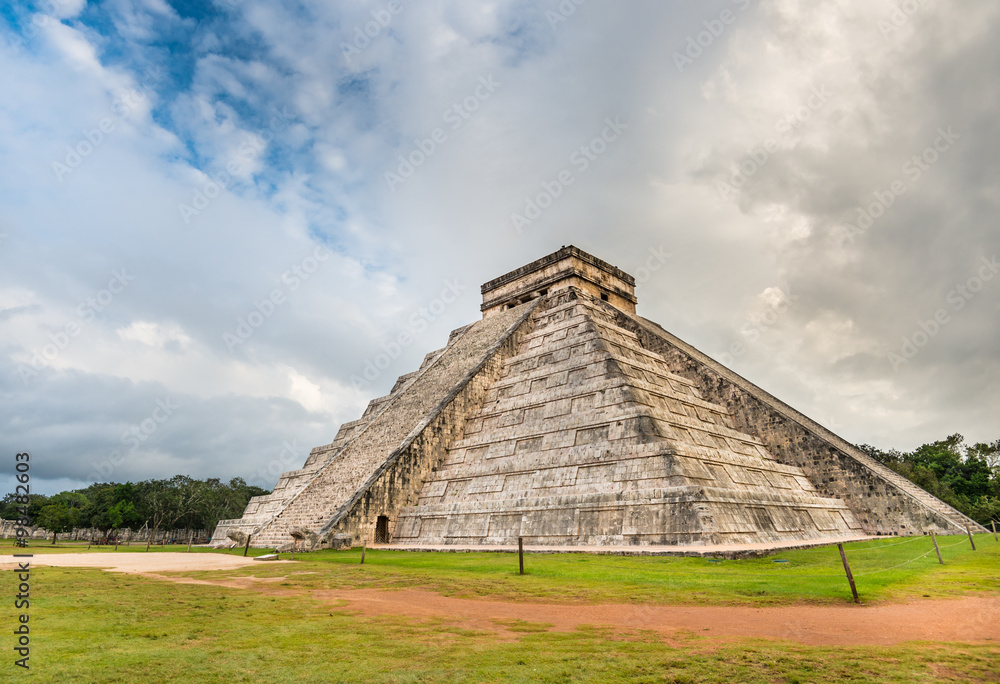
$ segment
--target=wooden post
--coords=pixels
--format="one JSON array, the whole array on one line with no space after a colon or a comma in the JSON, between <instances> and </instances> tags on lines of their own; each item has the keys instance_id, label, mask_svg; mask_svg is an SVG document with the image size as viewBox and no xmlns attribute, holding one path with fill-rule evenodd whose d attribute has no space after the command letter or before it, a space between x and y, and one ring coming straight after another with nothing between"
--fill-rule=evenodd
<instances>
[{"instance_id":1,"label":"wooden post","mask_svg":"<svg viewBox=\"0 0 1000 684\"><path fill-rule=\"evenodd\" d=\"M935 535L932 530L931 535L935 550L936 551L939 563L943 565L943 561Z\"/></svg>"},{"instance_id":2,"label":"wooden post","mask_svg":"<svg viewBox=\"0 0 1000 684\"><path fill-rule=\"evenodd\" d=\"M971 531L971 530L967 524L966 528L970 543L973 551L977 550L976 549L973 537Z\"/></svg>"},{"instance_id":3,"label":"wooden post","mask_svg":"<svg viewBox=\"0 0 1000 684\"><path fill-rule=\"evenodd\" d=\"M855 603L860 603L858 593L842 543L837 544L841 556L846 575L850 585Z\"/></svg>"},{"instance_id":4,"label":"wooden post","mask_svg":"<svg viewBox=\"0 0 1000 684\"><path fill-rule=\"evenodd\" d=\"M248 533L243 556L246 557L248 552L249 545L252 537L253 536L249 534Z\"/></svg>"},{"instance_id":5,"label":"wooden post","mask_svg":"<svg viewBox=\"0 0 1000 684\"><path fill-rule=\"evenodd\" d=\"M365 560L366 549L366 545L364 542L363 544L361 557L360 564L364 564Z\"/></svg>"},{"instance_id":6,"label":"wooden post","mask_svg":"<svg viewBox=\"0 0 1000 684\"><path fill-rule=\"evenodd\" d=\"M998 539L996 528L996 522L995 520L991 520L992 529L995 539L995 541L1000 541L1000 539Z\"/></svg>"},{"instance_id":7,"label":"wooden post","mask_svg":"<svg viewBox=\"0 0 1000 684\"><path fill-rule=\"evenodd\" d=\"M523 538L519 536L518 539L518 545L519 567L519 574L524 575L523 547Z\"/></svg>"},{"instance_id":8,"label":"wooden post","mask_svg":"<svg viewBox=\"0 0 1000 684\"><path fill-rule=\"evenodd\" d=\"M192 529L189 533L189 541L188 545L187 552L190 552L193 540L193 531Z\"/></svg>"}]
</instances>

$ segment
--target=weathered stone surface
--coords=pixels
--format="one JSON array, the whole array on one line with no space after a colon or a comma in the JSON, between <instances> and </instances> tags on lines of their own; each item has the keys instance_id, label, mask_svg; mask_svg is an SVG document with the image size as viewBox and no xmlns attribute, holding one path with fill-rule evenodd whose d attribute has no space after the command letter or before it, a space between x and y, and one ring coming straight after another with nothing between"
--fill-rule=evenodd
<instances>
[{"instance_id":1,"label":"weathered stone surface","mask_svg":"<svg viewBox=\"0 0 1000 684\"><path fill-rule=\"evenodd\" d=\"M740 429L755 435L780 462L801 467L818 490L843 500L853 511L867 534L919 534L924 532L949 533L964 532L966 524L975 531L987 531L983 527L885 466L873 460L856 447L648 320L618 311L612 311L623 327L634 330L645 346L660 353L678 373L690 379L706 397L726 407Z\"/></svg>"},{"instance_id":2,"label":"weathered stone surface","mask_svg":"<svg viewBox=\"0 0 1000 684\"><path fill-rule=\"evenodd\" d=\"M520 536L534 545L744 543L849 535L861 527L843 501L818 495L801 469L778 463L756 438L733 429L728 410L703 400L692 382L672 373L660 356L642 348L636 335L616 325L612 316L589 294L571 289L549 297L535 312L533 331L525 337L517 354L506 360L500 379L488 390L482 407L469 419L464 438L453 443L442 466L425 481L417 505L404 510L394 530L394 541L419 544L503 544Z\"/></svg>"},{"instance_id":3,"label":"weathered stone surface","mask_svg":"<svg viewBox=\"0 0 1000 684\"><path fill-rule=\"evenodd\" d=\"M369 543L456 545L509 544L520 536L533 545L733 544L768 543L874 534L948 533L979 526L736 374L634 313L634 279L607 263L569 247L483 285L483 320L452 332L446 348L428 354L418 371L401 376L388 396L373 400L361 419L343 425L332 443L313 450L302 469L285 473L271 494L253 499L241 519L221 522L212 541L251 533L253 546L272 547L297 541L336 548Z\"/></svg>"},{"instance_id":4,"label":"weathered stone surface","mask_svg":"<svg viewBox=\"0 0 1000 684\"><path fill-rule=\"evenodd\" d=\"M632 276L606 262L572 246L567 246L558 251L486 283L482 287L483 303L481 308L485 317L571 287L593 295L624 311L635 313L636 298L634 292L635 281Z\"/></svg>"}]
</instances>

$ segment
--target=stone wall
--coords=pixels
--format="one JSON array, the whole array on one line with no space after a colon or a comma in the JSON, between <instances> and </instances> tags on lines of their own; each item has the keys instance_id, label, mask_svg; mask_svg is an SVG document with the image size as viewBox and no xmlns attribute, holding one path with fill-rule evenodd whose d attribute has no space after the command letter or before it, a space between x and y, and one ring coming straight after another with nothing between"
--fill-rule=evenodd
<instances>
[{"instance_id":1,"label":"stone wall","mask_svg":"<svg viewBox=\"0 0 1000 684\"><path fill-rule=\"evenodd\" d=\"M61 541L95 541L105 537L105 532L95 528L76 528L71 532L58 534L57 543ZM175 538L178 543L187 543L188 538L192 531L188 529L176 529L172 530L159 530L153 542L168 541ZM122 542L129 541L145 542L150 536L151 530L147 528L137 531L133 531L126 529L117 531ZM13 539L19 526L16 521L0 520L0 538ZM53 533L40 527L34 526L28 526L29 538L35 540L46 540L51 541ZM208 540L211 536L212 530L203 529L193 531L195 539Z\"/></svg>"},{"instance_id":2,"label":"stone wall","mask_svg":"<svg viewBox=\"0 0 1000 684\"><path fill-rule=\"evenodd\" d=\"M819 492L845 501L868 535L911 535L933 531L939 534L964 533L966 524L976 531L986 531L981 526L865 454L852 445L650 321L606 307L618 317L620 325L635 332L644 346L662 355L674 372L693 381L706 399L726 407L735 420L738 429L757 437L780 462L801 468Z\"/></svg>"},{"instance_id":3,"label":"stone wall","mask_svg":"<svg viewBox=\"0 0 1000 684\"><path fill-rule=\"evenodd\" d=\"M525 302L572 287L591 294L597 298L606 297L605 301L622 310L634 313L636 301L634 290L635 282L632 276L604 261L573 247L569 246L488 282L482 285L483 303L481 308L485 318Z\"/></svg>"}]
</instances>

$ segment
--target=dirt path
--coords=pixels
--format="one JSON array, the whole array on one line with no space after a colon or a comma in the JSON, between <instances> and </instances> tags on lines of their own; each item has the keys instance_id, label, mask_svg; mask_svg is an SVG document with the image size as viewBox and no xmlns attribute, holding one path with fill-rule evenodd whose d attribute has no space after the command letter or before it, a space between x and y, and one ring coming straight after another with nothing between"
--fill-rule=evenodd
<instances>
[{"instance_id":1,"label":"dirt path","mask_svg":"<svg viewBox=\"0 0 1000 684\"><path fill-rule=\"evenodd\" d=\"M655 630L668 638L683 631L710 637L783 639L813 645L890 645L913 640L1000 643L1000 596L972 596L949 600L919 600L897 604L816 606L800 605L761 608L712 606L589 605L522 603L445 597L432 592L417 590L342 590L312 591L314 598L344 606L345 610L363 615L401 615L420 619L441 618L464 627L505 632L514 620L550 624L553 631L571 631L583 625L606 626L622 630ZM230 569L254 563L248 558L210 554L162 554L108 553L104 554L39 554L32 559L32 565L56 565L66 567L100 567L183 584L201 584L253 590L276 595L300 595L300 591L274 586L286 577L202 580L159 574L165 572ZM13 557L0 555L0 569L13 567Z\"/></svg>"},{"instance_id":2,"label":"dirt path","mask_svg":"<svg viewBox=\"0 0 1000 684\"><path fill-rule=\"evenodd\" d=\"M802 605L763 608L712 606L658 606L621 604L601 605L569 605L504 602L444 597L435 593L415 590L384 591L367 589L314 592L319 599L347 601L347 609L366 615L402 615L420 618L446 618L472 628L496 629L506 622L518 620L551 624L554 631L570 631L583 625L608 626L619 629L649 629L670 635L685 630L704 636L723 637L758 637L790 640L812 645L890 645L912 640L956 641L965 643L994 641L1000 646L1000 597L966 597L961 599L916 601L900 604L828 606Z\"/></svg>"},{"instance_id":3,"label":"dirt path","mask_svg":"<svg viewBox=\"0 0 1000 684\"><path fill-rule=\"evenodd\" d=\"M160 552L149 553L129 552L101 552L97 553L45 553L35 554L31 559L16 559L10 555L0 555L0 570L17 568L16 560L23 562L29 560L32 567L42 566L65 567L82 567L101 568L115 572L136 573L165 571L174 572L208 570L227 570L255 564L264 566L265 562L254 562L252 558L216 554ZM280 563L287 563L291 561L268 561L267 564Z\"/></svg>"}]
</instances>

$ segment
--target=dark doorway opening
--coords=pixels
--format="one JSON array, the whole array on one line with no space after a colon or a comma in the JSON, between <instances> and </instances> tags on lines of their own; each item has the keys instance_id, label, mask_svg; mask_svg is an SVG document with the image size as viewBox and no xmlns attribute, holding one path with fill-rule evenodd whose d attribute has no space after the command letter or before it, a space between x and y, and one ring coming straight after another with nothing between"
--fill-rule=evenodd
<instances>
[{"instance_id":1,"label":"dark doorway opening","mask_svg":"<svg viewBox=\"0 0 1000 684\"><path fill-rule=\"evenodd\" d=\"M387 516L381 515L377 518L375 534L375 544L387 544L390 542L389 531L389 520Z\"/></svg>"}]
</instances>

